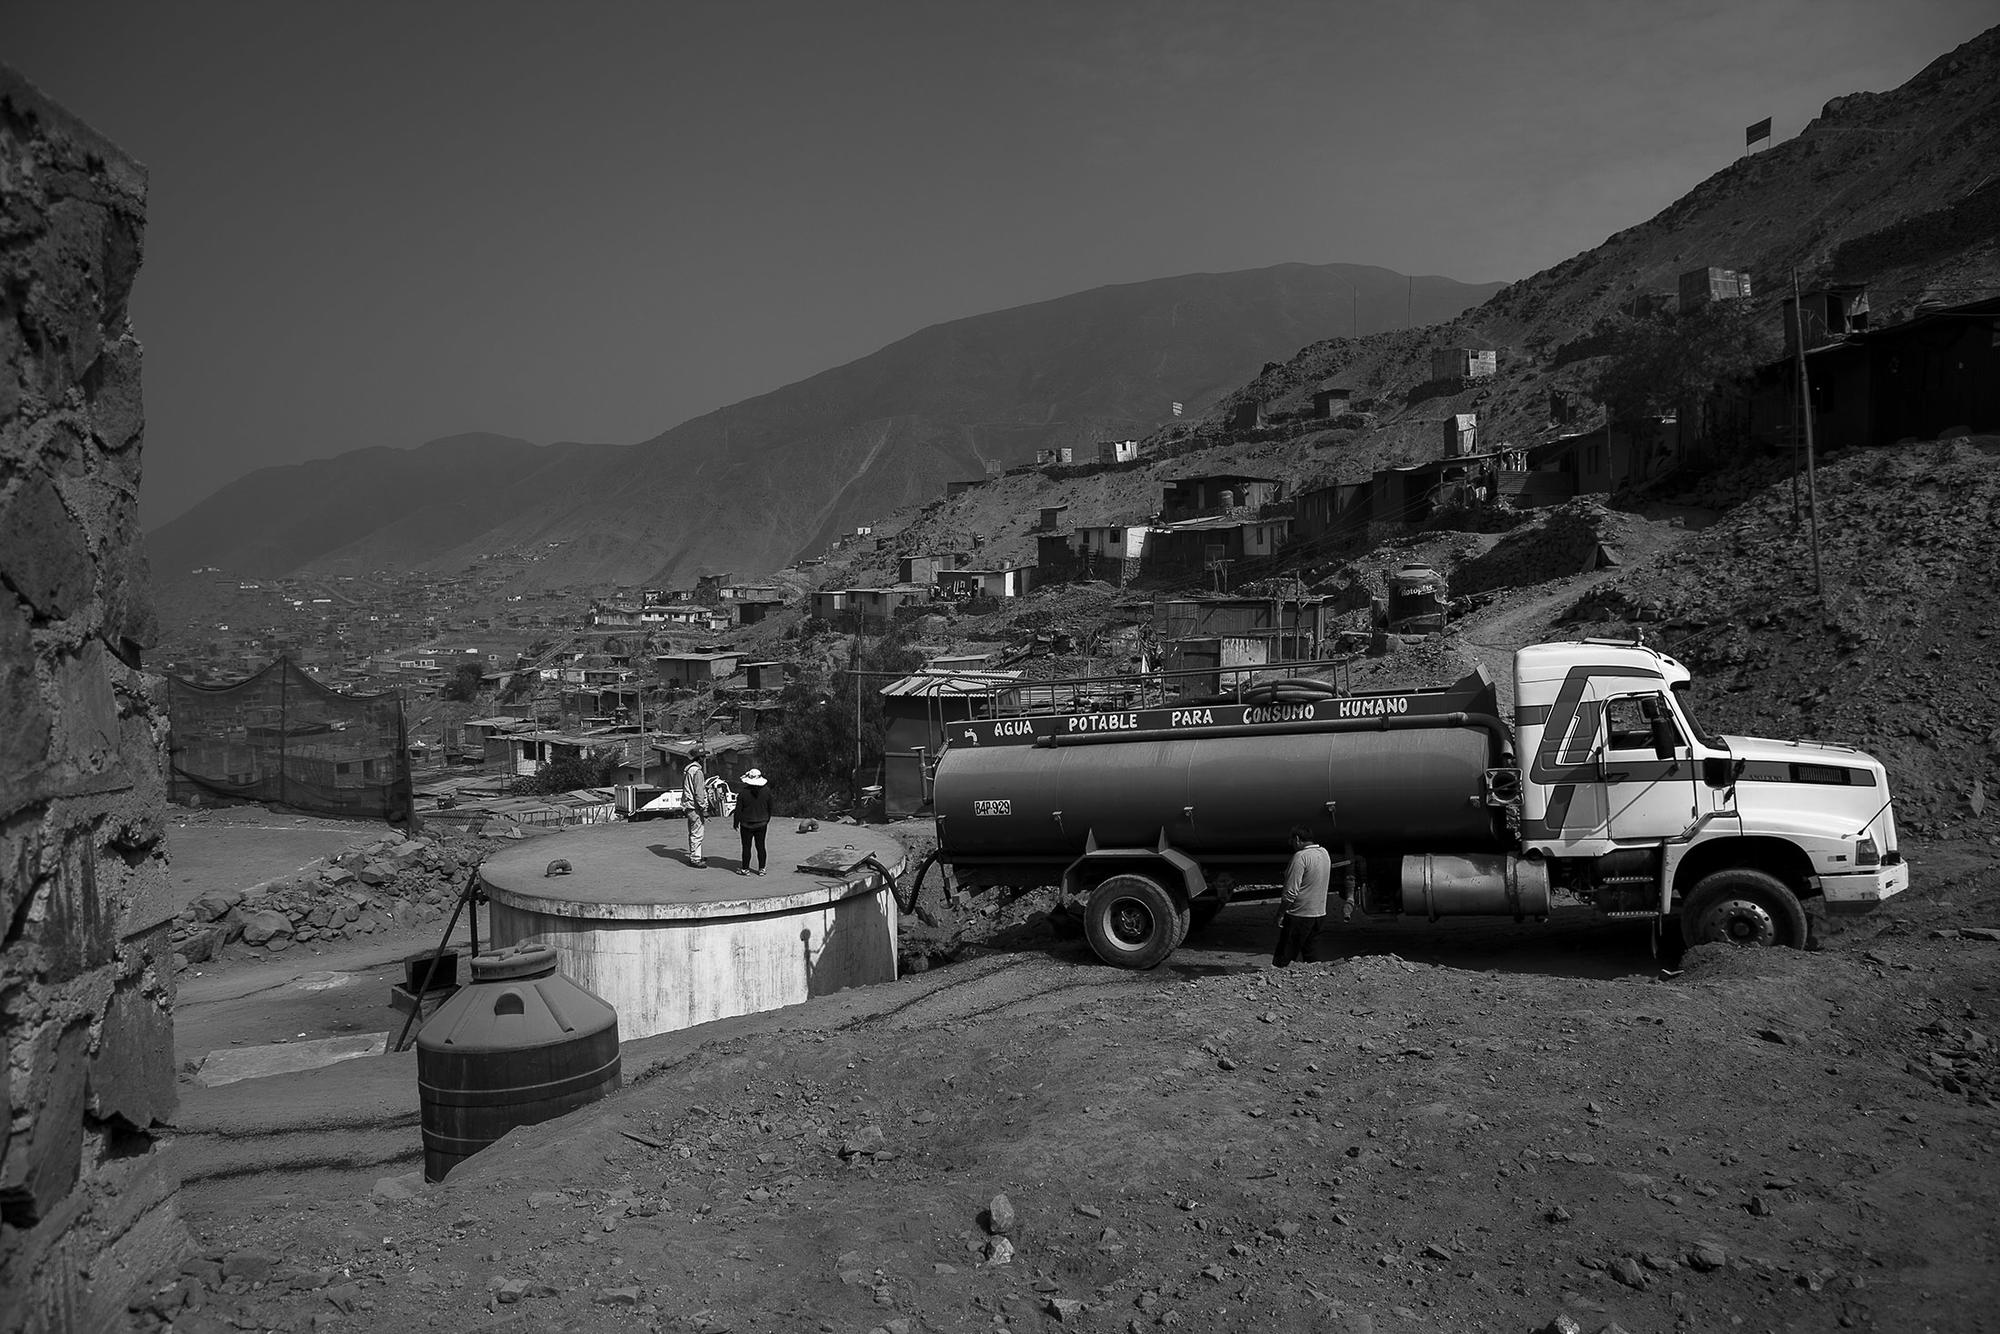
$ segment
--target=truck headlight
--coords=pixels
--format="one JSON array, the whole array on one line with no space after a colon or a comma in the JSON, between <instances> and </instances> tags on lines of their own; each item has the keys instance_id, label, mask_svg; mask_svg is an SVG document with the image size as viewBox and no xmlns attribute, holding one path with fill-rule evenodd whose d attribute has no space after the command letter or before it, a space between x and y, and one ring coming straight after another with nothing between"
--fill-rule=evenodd
<instances>
[{"instance_id":1,"label":"truck headlight","mask_svg":"<svg viewBox=\"0 0 2000 1334\"><path fill-rule=\"evenodd\" d=\"M1865 835L1855 843L1854 864L1858 866L1876 866L1880 864L1880 852L1879 847L1872 835Z\"/></svg>"}]
</instances>

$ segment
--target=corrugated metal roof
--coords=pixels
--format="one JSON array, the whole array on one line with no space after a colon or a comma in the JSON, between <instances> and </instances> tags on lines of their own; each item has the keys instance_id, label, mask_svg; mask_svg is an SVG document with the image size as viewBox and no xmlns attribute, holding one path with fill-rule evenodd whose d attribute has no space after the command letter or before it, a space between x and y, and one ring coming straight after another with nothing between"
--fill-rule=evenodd
<instances>
[{"instance_id":1,"label":"corrugated metal roof","mask_svg":"<svg viewBox=\"0 0 2000 1334\"><path fill-rule=\"evenodd\" d=\"M911 675L883 687L879 693L885 696L978 695L1017 684L1021 674L1017 671L923 671Z\"/></svg>"}]
</instances>

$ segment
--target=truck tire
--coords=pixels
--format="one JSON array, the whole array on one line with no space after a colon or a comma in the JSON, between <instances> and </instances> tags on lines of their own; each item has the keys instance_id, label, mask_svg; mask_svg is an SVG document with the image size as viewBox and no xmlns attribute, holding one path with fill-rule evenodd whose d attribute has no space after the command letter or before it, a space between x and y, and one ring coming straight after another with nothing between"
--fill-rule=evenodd
<instances>
[{"instance_id":1,"label":"truck tire","mask_svg":"<svg viewBox=\"0 0 2000 1334\"><path fill-rule=\"evenodd\" d=\"M1712 873L1700 880L1684 901L1680 914L1683 938L1689 947L1715 941L1745 945L1805 947L1809 928L1802 905L1792 891L1774 875L1747 868L1733 868Z\"/></svg>"},{"instance_id":2,"label":"truck tire","mask_svg":"<svg viewBox=\"0 0 2000 1334\"><path fill-rule=\"evenodd\" d=\"M1118 873L1101 882L1091 894L1086 912L1085 933L1094 952L1107 963L1131 969L1151 969L1169 957L1184 936L1189 914L1178 895L1145 875Z\"/></svg>"}]
</instances>

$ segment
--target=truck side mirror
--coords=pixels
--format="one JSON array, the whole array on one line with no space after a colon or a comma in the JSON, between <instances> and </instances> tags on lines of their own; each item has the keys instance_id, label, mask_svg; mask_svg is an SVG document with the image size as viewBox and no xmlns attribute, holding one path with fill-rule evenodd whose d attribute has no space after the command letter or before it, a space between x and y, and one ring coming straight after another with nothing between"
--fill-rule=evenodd
<instances>
[{"instance_id":1,"label":"truck side mirror","mask_svg":"<svg viewBox=\"0 0 2000 1334\"><path fill-rule=\"evenodd\" d=\"M1650 727L1653 745L1657 758L1661 760L1670 760L1675 758L1680 742L1678 731L1670 718L1657 714L1650 719Z\"/></svg>"}]
</instances>

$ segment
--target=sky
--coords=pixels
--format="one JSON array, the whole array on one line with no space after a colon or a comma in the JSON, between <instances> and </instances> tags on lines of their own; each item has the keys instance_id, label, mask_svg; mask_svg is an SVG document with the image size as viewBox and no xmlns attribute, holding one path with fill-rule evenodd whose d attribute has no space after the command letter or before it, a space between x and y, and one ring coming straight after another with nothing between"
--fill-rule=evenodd
<instances>
[{"instance_id":1,"label":"sky","mask_svg":"<svg viewBox=\"0 0 2000 1334\"><path fill-rule=\"evenodd\" d=\"M153 528L255 468L476 430L546 441L638 442L694 416L852 360L928 325L1117 282L1299 262L1352 262L1478 282L1526 277L1650 216L1741 154L1745 126L1769 114L1788 139L1834 95L1891 89L1992 21L1991 0L1782 0L1774 3L1503 0L844 0L537 3L8 0L0 58L149 167L148 241L131 311L146 348L145 527Z\"/></svg>"}]
</instances>

